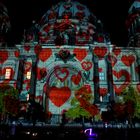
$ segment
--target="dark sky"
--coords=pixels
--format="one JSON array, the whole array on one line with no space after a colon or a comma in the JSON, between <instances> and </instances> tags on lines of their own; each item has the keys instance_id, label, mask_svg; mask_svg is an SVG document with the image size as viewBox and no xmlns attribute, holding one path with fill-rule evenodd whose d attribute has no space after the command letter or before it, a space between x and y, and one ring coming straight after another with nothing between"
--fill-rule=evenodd
<instances>
[{"instance_id":1,"label":"dark sky","mask_svg":"<svg viewBox=\"0 0 140 140\"><path fill-rule=\"evenodd\" d=\"M89 8L91 12L93 12L96 17L101 20L104 26L104 30L111 35L111 42L119 46L126 46L127 44L127 36L128 38L127 31L125 25L125 20L127 16L129 6L130 6L129 0L76 0L78 1L83 4L84 4ZM22 37L23 31L31 26L32 20L34 20L38 21L45 12L54 4L55 4L61 0L3 0L3 2L6 6L8 9L10 20L11 18L12 32L11 31L12 36L10 38L11 42L15 42L18 43Z\"/></svg>"}]
</instances>

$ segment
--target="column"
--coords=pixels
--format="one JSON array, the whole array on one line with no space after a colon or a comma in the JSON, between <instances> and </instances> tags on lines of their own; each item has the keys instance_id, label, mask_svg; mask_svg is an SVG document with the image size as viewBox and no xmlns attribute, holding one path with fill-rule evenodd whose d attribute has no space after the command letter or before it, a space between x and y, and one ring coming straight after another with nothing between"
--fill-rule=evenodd
<instances>
[{"instance_id":1,"label":"column","mask_svg":"<svg viewBox=\"0 0 140 140\"><path fill-rule=\"evenodd\" d=\"M93 60L94 68L93 72L95 73L93 73L94 77L94 103L96 104L100 103L99 90L99 78L98 65L98 60L97 56L93 56Z\"/></svg>"},{"instance_id":2,"label":"column","mask_svg":"<svg viewBox=\"0 0 140 140\"><path fill-rule=\"evenodd\" d=\"M23 80L24 74L24 58L19 58L19 65L17 77L17 89L21 91L22 89Z\"/></svg>"},{"instance_id":3,"label":"column","mask_svg":"<svg viewBox=\"0 0 140 140\"><path fill-rule=\"evenodd\" d=\"M107 80L108 88L108 92L110 96L109 98L110 102L114 100L114 96L113 83L113 78L112 67L110 59L107 58L106 60L107 64Z\"/></svg>"},{"instance_id":4,"label":"column","mask_svg":"<svg viewBox=\"0 0 140 140\"><path fill-rule=\"evenodd\" d=\"M32 56L32 67L31 74L30 87L30 95L35 95L36 85L36 75L37 61L37 57L36 56Z\"/></svg>"}]
</instances>

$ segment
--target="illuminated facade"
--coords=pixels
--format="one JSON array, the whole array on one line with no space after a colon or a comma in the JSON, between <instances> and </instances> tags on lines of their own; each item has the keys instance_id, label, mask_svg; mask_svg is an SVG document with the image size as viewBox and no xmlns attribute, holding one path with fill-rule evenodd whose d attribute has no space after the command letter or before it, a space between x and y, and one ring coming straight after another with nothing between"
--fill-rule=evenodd
<instances>
[{"instance_id":1,"label":"illuminated facade","mask_svg":"<svg viewBox=\"0 0 140 140\"><path fill-rule=\"evenodd\" d=\"M140 67L140 59L139 44L137 47L129 45L129 47L120 47L112 44L107 34L103 30L101 21L94 16L85 5L83 5L78 2L69 1L61 2L54 6L44 14L39 23L34 23L33 27L25 32L23 40L20 44L16 44L15 47L10 48L1 42L0 57L0 84L4 84L7 83L14 86L19 89L20 99L22 100L26 100L29 94L35 96L35 100L44 106L45 109L53 114L61 114L63 110L70 108L70 101L76 90L85 85L90 88L91 88L94 99L93 103L97 104L102 109L106 108L106 105L120 95L123 89L133 83L139 91L140 89L140 79L139 75ZM130 26L128 28L131 40L132 36L133 29L129 28ZM7 27L8 30L11 25L6 23ZM8 31L1 28L1 31Z\"/></svg>"}]
</instances>

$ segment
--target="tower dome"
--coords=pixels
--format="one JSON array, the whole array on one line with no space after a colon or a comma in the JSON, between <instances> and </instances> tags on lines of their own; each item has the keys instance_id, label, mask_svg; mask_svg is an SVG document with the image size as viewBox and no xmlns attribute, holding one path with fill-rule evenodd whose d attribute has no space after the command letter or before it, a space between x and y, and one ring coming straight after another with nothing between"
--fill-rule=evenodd
<instances>
[{"instance_id":1,"label":"tower dome","mask_svg":"<svg viewBox=\"0 0 140 140\"><path fill-rule=\"evenodd\" d=\"M69 0L65 0L60 2L47 11L43 16L40 21L38 25L39 29L39 39L41 43L45 43L54 44L54 43L59 45L66 44L74 45L75 44L86 44L92 42L93 42L95 34L99 31L97 31L97 27L102 27L102 23L97 21L96 17L92 14L86 6L76 1ZM68 40L69 37L69 42Z\"/></svg>"},{"instance_id":2,"label":"tower dome","mask_svg":"<svg viewBox=\"0 0 140 140\"><path fill-rule=\"evenodd\" d=\"M128 16L126 20L126 25L128 32L128 36L129 40L128 44L129 48L130 46L133 47L139 47L140 45L140 0L134 0L134 1L130 7L128 11Z\"/></svg>"}]
</instances>

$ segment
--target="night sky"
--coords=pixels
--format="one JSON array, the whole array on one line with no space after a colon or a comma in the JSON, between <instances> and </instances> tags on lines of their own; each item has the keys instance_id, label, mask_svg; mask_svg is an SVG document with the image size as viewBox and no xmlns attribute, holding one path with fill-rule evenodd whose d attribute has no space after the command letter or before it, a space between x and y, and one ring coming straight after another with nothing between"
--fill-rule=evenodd
<instances>
[{"instance_id":1,"label":"night sky","mask_svg":"<svg viewBox=\"0 0 140 140\"><path fill-rule=\"evenodd\" d=\"M128 36L127 31L125 25L125 20L128 14L128 10L130 5L130 0L76 0L78 1L83 4L84 4L89 8L91 12L93 12L96 17L101 20L104 26L104 30L108 33L110 34L111 42L119 46L126 46L127 44ZM12 28L11 32L12 36L9 35L9 39L11 43L20 43L24 30L24 29L28 29L32 25L32 21L34 20L36 21L40 20L42 16L52 5L57 3L62 0L3 0L3 2L6 6L8 10L10 19L11 21Z\"/></svg>"}]
</instances>

